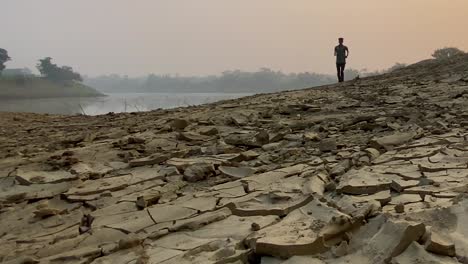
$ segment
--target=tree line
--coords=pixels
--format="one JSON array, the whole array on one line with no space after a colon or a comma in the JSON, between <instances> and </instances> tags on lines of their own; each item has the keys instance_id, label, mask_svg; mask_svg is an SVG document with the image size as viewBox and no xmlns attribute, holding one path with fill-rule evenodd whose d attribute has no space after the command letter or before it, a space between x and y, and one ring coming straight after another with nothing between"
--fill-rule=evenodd
<instances>
[{"instance_id":1,"label":"tree line","mask_svg":"<svg viewBox=\"0 0 468 264\"><path fill-rule=\"evenodd\" d=\"M73 81L82 82L83 80L80 74L74 71L72 67L68 66L59 66L53 63L51 57L47 57L39 60L36 66L42 77L55 82L66 82ZM0 77L5 68L6 68L5 63L11 60L8 54L7 50L0 48ZM25 70L30 72L28 69Z\"/></svg>"}]
</instances>

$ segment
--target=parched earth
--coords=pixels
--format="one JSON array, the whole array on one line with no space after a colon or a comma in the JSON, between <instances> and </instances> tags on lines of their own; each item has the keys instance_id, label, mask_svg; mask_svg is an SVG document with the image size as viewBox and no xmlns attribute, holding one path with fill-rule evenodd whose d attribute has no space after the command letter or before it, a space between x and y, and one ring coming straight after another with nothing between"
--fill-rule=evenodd
<instances>
[{"instance_id":1,"label":"parched earth","mask_svg":"<svg viewBox=\"0 0 468 264\"><path fill-rule=\"evenodd\" d=\"M312 89L259 95L201 106L138 113L114 114L93 117L0 113L0 262L5 263L91 263L95 264L192 263L285 263L337 264L342 263L376 264L381 263L468 263L468 95L468 55L444 61L425 61L390 74Z\"/></svg>"}]
</instances>

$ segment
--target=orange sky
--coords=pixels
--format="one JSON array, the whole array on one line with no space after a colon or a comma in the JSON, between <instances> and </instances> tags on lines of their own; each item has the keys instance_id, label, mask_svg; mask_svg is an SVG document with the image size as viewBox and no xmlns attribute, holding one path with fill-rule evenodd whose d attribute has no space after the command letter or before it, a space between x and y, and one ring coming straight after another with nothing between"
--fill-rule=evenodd
<instances>
[{"instance_id":1,"label":"orange sky","mask_svg":"<svg viewBox=\"0 0 468 264\"><path fill-rule=\"evenodd\" d=\"M34 67L39 57L52 56L58 64L66 64L85 74L94 75L111 73L141 75L149 73L190 75L217 74L227 69L256 70L262 66L287 72L311 71L329 73L334 71L333 49L338 36L343 36L352 53L347 66L358 69L366 68L371 70L387 68L397 62L412 63L429 57L434 49L446 46L455 46L468 51L468 0L460 0L257 0L83 0L75 1L53 0L4 0L2 4L0 47L7 49L14 60L8 63L9 67Z\"/></svg>"}]
</instances>

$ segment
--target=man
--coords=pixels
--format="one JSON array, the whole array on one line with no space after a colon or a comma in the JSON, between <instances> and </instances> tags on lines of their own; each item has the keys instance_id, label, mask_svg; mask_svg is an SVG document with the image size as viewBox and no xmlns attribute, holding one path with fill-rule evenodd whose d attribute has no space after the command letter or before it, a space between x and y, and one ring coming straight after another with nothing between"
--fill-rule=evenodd
<instances>
[{"instance_id":1,"label":"man","mask_svg":"<svg viewBox=\"0 0 468 264\"><path fill-rule=\"evenodd\" d=\"M335 47L334 54L336 58L336 63L338 75L338 81L340 82L344 82L344 73L346 62L347 57L349 56L349 52L348 47L344 46L343 44L344 40L343 38L339 38L339 45Z\"/></svg>"}]
</instances>

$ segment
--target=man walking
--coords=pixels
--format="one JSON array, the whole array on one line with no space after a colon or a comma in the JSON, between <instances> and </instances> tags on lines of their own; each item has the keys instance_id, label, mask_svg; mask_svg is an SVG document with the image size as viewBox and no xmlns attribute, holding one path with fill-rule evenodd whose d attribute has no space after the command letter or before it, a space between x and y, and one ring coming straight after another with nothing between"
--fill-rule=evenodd
<instances>
[{"instance_id":1,"label":"man walking","mask_svg":"<svg viewBox=\"0 0 468 264\"><path fill-rule=\"evenodd\" d=\"M349 54L349 52L348 47L344 46L343 44L344 40L343 38L339 38L339 45L335 47L334 54L336 57L336 63L338 75L338 81L340 82L344 82L344 72L346 64L346 60Z\"/></svg>"}]
</instances>

